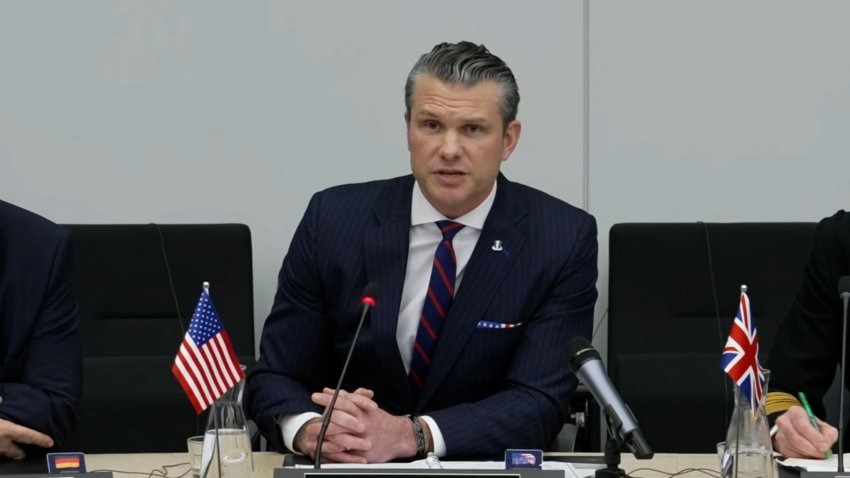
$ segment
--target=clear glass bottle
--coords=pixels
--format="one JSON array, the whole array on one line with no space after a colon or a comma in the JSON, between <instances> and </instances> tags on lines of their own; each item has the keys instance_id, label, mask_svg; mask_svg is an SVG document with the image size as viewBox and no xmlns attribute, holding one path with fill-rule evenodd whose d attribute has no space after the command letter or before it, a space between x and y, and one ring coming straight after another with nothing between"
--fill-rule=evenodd
<instances>
[{"instance_id":1,"label":"clear glass bottle","mask_svg":"<svg viewBox=\"0 0 850 478\"><path fill-rule=\"evenodd\" d=\"M209 411L207 427L205 435L200 476L204 478L251 478L253 474L253 460L250 439L242 406L242 394L244 387L244 378L234 386L213 404ZM246 366L240 365L244 372Z\"/></svg>"},{"instance_id":2,"label":"clear glass bottle","mask_svg":"<svg viewBox=\"0 0 850 478\"><path fill-rule=\"evenodd\" d=\"M725 445L721 460L721 478L774 478L778 476L772 454L772 446L764 400L766 396L769 377L769 370L763 369L765 379L763 397L755 411L751 407L749 402L739 386L733 382L734 392L734 407L727 432Z\"/></svg>"}]
</instances>

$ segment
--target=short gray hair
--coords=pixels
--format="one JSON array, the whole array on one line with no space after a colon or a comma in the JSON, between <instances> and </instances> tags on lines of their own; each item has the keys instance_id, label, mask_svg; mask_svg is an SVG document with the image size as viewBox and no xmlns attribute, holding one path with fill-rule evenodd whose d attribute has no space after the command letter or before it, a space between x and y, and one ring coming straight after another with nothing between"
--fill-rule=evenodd
<instances>
[{"instance_id":1,"label":"short gray hair","mask_svg":"<svg viewBox=\"0 0 850 478\"><path fill-rule=\"evenodd\" d=\"M500 107L504 128L516 118L520 98L516 81L511 69L498 57L489 52L485 46L465 41L457 43L442 43L437 45L428 53L421 56L409 73L405 87L405 101L407 112L411 109L415 85L420 76L425 74L434 76L443 83L454 85L473 86L482 82L495 81L501 89Z\"/></svg>"}]
</instances>

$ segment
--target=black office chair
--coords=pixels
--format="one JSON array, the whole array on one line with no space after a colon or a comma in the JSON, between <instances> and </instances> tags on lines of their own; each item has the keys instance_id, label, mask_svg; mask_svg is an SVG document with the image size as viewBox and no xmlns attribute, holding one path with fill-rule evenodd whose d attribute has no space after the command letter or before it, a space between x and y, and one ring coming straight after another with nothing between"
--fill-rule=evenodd
<instances>
[{"instance_id":1,"label":"black office chair","mask_svg":"<svg viewBox=\"0 0 850 478\"><path fill-rule=\"evenodd\" d=\"M720 356L737 310L741 284L748 285L753 317L758 327L761 363L765 363L779 323L789 307L800 284L802 271L812 245L815 223L732 223L728 224L678 223L617 224L610 229L608 369L614 384L634 413L649 443L655 452L714 453L717 442L724 439L732 407L731 383L720 367Z\"/></svg>"},{"instance_id":2,"label":"black office chair","mask_svg":"<svg viewBox=\"0 0 850 478\"><path fill-rule=\"evenodd\" d=\"M148 452L185 452L187 437L203 433L206 426L206 415L197 416L170 369L201 292L204 280L211 283L210 293L241 363L250 366L254 364L252 257L250 229L240 224L149 225L65 225L73 233L76 259L75 287L79 302L84 363L84 383L79 425L72 448L91 453Z\"/></svg>"}]
</instances>

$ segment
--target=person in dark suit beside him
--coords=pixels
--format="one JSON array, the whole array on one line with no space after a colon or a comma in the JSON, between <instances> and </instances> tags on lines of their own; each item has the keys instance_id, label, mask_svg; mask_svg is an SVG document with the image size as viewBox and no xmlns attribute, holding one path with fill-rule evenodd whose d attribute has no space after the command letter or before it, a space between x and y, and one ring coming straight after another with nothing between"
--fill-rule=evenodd
<instances>
[{"instance_id":1,"label":"person in dark suit beside him","mask_svg":"<svg viewBox=\"0 0 850 478\"><path fill-rule=\"evenodd\" d=\"M408 76L405 91L407 139L412 175L327 189L314 195L296 231L280 271L274 304L262 332L260 358L247 381L246 406L274 449L287 449L314 457L321 418L331 396L361 314L360 294L366 284L375 281L382 292L359 337L322 449L327 461L359 463L421 458L431 451L442 458L502 457L507 447L548 448L567 418L568 405L578 380L570 372L563 346L573 336L590 337L596 292L597 264L596 222L591 215L547 194L509 180L499 171L520 140L521 124L516 118L519 94L511 68L481 45L440 43L419 59Z\"/></svg>"},{"instance_id":2,"label":"person in dark suit beside him","mask_svg":"<svg viewBox=\"0 0 850 478\"><path fill-rule=\"evenodd\" d=\"M771 370L770 389L767 397L766 408L770 421L776 424L771 430L775 450L788 457L823 458L837 440L838 432L834 427L819 419L816 429L796 397L803 391L816 416L825 417L823 397L831 385L841 358L843 321L843 305L838 293L839 278L850 273L850 215L842 210L832 216L821 220L816 229L813 248L808 262L804 269L801 286L789 311L783 319L769 355L767 367Z\"/></svg>"},{"instance_id":3,"label":"person in dark suit beside him","mask_svg":"<svg viewBox=\"0 0 850 478\"><path fill-rule=\"evenodd\" d=\"M0 457L7 459L21 459L28 455L42 454L49 449L58 449L74 429L82 384L82 361L78 330L77 304L71 283L71 239L68 231L35 214L0 200Z\"/></svg>"}]
</instances>

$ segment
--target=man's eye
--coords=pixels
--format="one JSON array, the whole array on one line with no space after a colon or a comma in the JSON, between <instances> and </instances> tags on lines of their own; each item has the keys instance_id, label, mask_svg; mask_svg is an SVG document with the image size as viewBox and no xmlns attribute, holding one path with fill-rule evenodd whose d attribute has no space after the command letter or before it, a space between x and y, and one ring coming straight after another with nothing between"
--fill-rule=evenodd
<instances>
[{"instance_id":1,"label":"man's eye","mask_svg":"<svg viewBox=\"0 0 850 478\"><path fill-rule=\"evenodd\" d=\"M427 121L423 123L423 126L427 129L431 130L435 130L439 128L439 124L435 121Z\"/></svg>"},{"instance_id":2,"label":"man's eye","mask_svg":"<svg viewBox=\"0 0 850 478\"><path fill-rule=\"evenodd\" d=\"M467 127L467 131L472 134L476 134L481 132L482 128L478 125L468 125Z\"/></svg>"}]
</instances>

